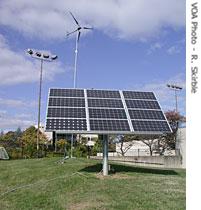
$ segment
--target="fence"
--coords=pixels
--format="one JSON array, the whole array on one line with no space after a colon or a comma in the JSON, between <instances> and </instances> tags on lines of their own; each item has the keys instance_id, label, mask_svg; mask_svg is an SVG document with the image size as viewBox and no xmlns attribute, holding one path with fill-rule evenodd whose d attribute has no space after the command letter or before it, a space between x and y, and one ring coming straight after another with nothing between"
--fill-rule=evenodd
<instances>
[{"instance_id":1,"label":"fence","mask_svg":"<svg viewBox=\"0 0 201 210\"><path fill-rule=\"evenodd\" d=\"M126 156L122 157L114 156L109 156L109 160L112 161L122 162L136 165L147 166L161 167L168 168L181 168L182 166L182 160L180 156L142 156L136 157ZM102 157L100 156L93 156L92 159L102 159Z\"/></svg>"},{"instance_id":2,"label":"fence","mask_svg":"<svg viewBox=\"0 0 201 210\"><path fill-rule=\"evenodd\" d=\"M129 149L125 154L124 156L134 157L138 157L142 156L142 157L146 156L150 156L150 152L149 149ZM121 156L120 150L117 150L117 152L110 152L109 151L108 156L116 157ZM168 150L170 151L165 151L164 156L175 156L175 150ZM153 152L152 156L160 156L158 155L160 154ZM102 156L102 153L97 153L97 156Z\"/></svg>"}]
</instances>

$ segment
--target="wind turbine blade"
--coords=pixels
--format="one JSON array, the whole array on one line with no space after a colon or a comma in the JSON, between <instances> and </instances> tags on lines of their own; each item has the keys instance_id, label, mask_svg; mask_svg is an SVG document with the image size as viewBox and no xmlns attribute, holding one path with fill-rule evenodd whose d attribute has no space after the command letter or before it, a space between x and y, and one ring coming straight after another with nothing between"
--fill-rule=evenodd
<instances>
[{"instance_id":1,"label":"wind turbine blade","mask_svg":"<svg viewBox=\"0 0 201 210\"><path fill-rule=\"evenodd\" d=\"M77 41L79 42L80 37L81 33L80 30L78 34Z\"/></svg>"},{"instance_id":2,"label":"wind turbine blade","mask_svg":"<svg viewBox=\"0 0 201 210\"><path fill-rule=\"evenodd\" d=\"M74 16L71 12L69 12L76 23L80 28L80 26L78 22Z\"/></svg>"},{"instance_id":3,"label":"wind turbine blade","mask_svg":"<svg viewBox=\"0 0 201 210\"><path fill-rule=\"evenodd\" d=\"M83 29L87 29L92 30L94 29L91 27L83 27Z\"/></svg>"},{"instance_id":4,"label":"wind turbine blade","mask_svg":"<svg viewBox=\"0 0 201 210\"><path fill-rule=\"evenodd\" d=\"M76 32L77 31L79 30L77 29L73 31L66 34L68 36Z\"/></svg>"}]
</instances>

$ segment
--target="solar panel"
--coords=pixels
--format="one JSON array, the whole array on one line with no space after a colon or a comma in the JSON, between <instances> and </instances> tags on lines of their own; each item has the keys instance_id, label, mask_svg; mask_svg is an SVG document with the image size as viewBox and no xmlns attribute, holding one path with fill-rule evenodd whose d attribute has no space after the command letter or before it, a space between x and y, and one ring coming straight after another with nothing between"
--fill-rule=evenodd
<instances>
[{"instance_id":1,"label":"solar panel","mask_svg":"<svg viewBox=\"0 0 201 210\"><path fill-rule=\"evenodd\" d=\"M48 112L47 117L51 117L62 118L66 117L67 118L86 118L85 108L48 108Z\"/></svg>"},{"instance_id":2,"label":"solar panel","mask_svg":"<svg viewBox=\"0 0 201 210\"><path fill-rule=\"evenodd\" d=\"M123 94L126 99L147 99L156 100L156 98L152 92L147 92L131 91L123 91Z\"/></svg>"},{"instance_id":3,"label":"solar panel","mask_svg":"<svg viewBox=\"0 0 201 210\"><path fill-rule=\"evenodd\" d=\"M46 131L54 131L66 133L99 133L103 134L107 133L126 134L160 134L170 132L172 131L156 99L155 95L151 92L128 91L108 90L102 90L70 89L57 89L50 89L49 93L47 113L46 126Z\"/></svg>"},{"instance_id":4,"label":"solar panel","mask_svg":"<svg viewBox=\"0 0 201 210\"><path fill-rule=\"evenodd\" d=\"M82 89L50 89L50 96L67 97L84 97L84 90Z\"/></svg>"},{"instance_id":5,"label":"solar panel","mask_svg":"<svg viewBox=\"0 0 201 210\"><path fill-rule=\"evenodd\" d=\"M137 100L126 100L126 104L128 108L143 109L160 109L160 107L157 101L153 101Z\"/></svg>"},{"instance_id":6,"label":"solar panel","mask_svg":"<svg viewBox=\"0 0 201 210\"><path fill-rule=\"evenodd\" d=\"M94 119L90 120L90 127L92 131L127 131L129 132L130 130L129 125L127 120L92 120Z\"/></svg>"},{"instance_id":7,"label":"solar panel","mask_svg":"<svg viewBox=\"0 0 201 210\"><path fill-rule=\"evenodd\" d=\"M119 91L103 90L87 90L87 97L103 98L119 98L120 100L120 95Z\"/></svg>"},{"instance_id":8,"label":"solar panel","mask_svg":"<svg viewBox=\"0 0 201 210\"><path fill-rule=\"evenodd\" d=\"M106 107L113 108L123 108L123 104L121 100L119 99L101 99L103 98L99 99L90 99L92 98L88 99L88 107L101 107L108 108Z\"/></svg>"},{"instance_id":9,"label":"solar panel","mask_svg":"<svg viewBox=\"0 0 201 210\"><path fill-rule=\"evenodd\" d=\"M145 132L143 133L150 132L158 131L163 132L170 132L170 129L167 122L165 121L141 121L143 120L138 121L132 120L132 124L135 131L138 132L138 131L141 132Z\"/></svg>"},{"instance_id":10,"label":"solar panel","mask_svg":"<svg viewBox=\"0 0 201 210\"><path fill-rule=\"evenodd\" d=\"M85 107L85 99L83 98L84 99L80 98L61 98L55 97L53 98L49 98L49 102L48 106L50 107L51 105L51 107L53 106L64 107L62 106L71 107Z\"/></svg>"},{"instance_id":11,"label":"solar panel","mask_svg":"<svg viewBox=\"0 0 201 210\"><path fill-rule=\"evenodd\" d=\"M129 110L129 114L131 119L145 119L143 120L150 119L161 120L165 120L165 118L162 112L163 111L143 110Z\"/></svg>"},{"instance_id":12,"label":"solar panel","mask_svg":"<svg viewBox=\"0 0 201 210\"><path fill-rule=\"evenodd\" d=\"M103 119L101 118L112 119L110 118L119 119L127 119L126 114L124 109L91 109L90 107L89 112L89 116L90 120L92 118L96 118Z\"/></svg>"},{"instance_id":13,"label":"solar panel","mask_svg":"<svg viewBox=\"0 0 201 210\"><path fill-rule=\"evenodd\" d=\"M86 119L78 119L80 120L76 119L47 119L46 126L50 130L63 130L68 131L66 130L77 131L86 131L87 129Z\"/></svg>"}]
</instances>

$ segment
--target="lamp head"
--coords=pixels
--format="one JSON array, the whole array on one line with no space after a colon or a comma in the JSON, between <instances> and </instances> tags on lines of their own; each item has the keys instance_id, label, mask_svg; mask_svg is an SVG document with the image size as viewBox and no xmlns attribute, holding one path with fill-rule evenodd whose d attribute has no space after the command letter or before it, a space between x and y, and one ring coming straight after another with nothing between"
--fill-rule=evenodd
<instances>
[{"instance_id":1,"label":"lamp head","mask_svg":"<svg viewBox=\"0 0 201 210\"><path fill-rule=\"evenodd\" d=\"M33 50L31 49L27 49L27 53L31 55L33 54Z\"/></svg>"},{"instance_id":2,"label":"lamp head","mask_svg":"<svg viewBox=\"0 0 201 210\"><path fill-rule=\"evenodd\" d=\"M39 52L37 52L35 53L37 57L41 57L41 53Z\"/></svg>"},{"instance_id":3,"label":"lamp head","mask_svg":"<svg viewBox=\"0 0 201 210\"><path fill-rule=\"evenodd\" d=\"M50 56L47 54L43 54L43 58L48 59Z\"/></svg>"},{"instance_id":4,"label":"lamp head","mask_svg":"<svg viewBox=\"0 0 201 210\"><path fill-rule=\"evenodd\" d=\"M52 55L51 58L53 60L55 60L59 57L56 55Z\"/></svg>"}]
</instances>

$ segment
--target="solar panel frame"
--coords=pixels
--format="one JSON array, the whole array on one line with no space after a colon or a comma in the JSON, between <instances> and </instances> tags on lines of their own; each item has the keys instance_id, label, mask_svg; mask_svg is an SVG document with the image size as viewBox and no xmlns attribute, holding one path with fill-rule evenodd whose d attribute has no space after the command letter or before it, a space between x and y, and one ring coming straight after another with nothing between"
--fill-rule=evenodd
<instances>
[{"instance_id":1,"label":"solar panel frame","mask_svg":"<svg viewBox=\"0 0 201 210\"><path fill-rule=\"evenodd\" d=\"M85 108L85 118L75 118L73 117L72 119L77 120L86 120L87 128L86 130L73 130L65 129L67 130L51 129L45 129L48 131L56 131L58 133L87 133L94 134L92 133L101 134L153 134L160 135L164 133L164 131L139 131L134 129L133 127L132 120L134 120L130 118L129 110L143 110L145 109L137 108L129 108L126 103L126 101L152 101L158 103L157 109L156 110L161 111L162 111L160 105L153 92L153 94L155 99L139 99L125 98L123 93L126 91L108 90L94 90L97 91L101 91L102 93L97 98L97 94L93 95L89 95L88 92L92 90L84 89L72 89L71 87L71 90L78 90L79 94L75 95L69 94L70 95L63 94L63 96L50 96L50 90L52 89L60 89L58 88L52 88L50 89L49 88L48 102L46 112L46 116L48 116L48 112L49 98L59 97L60 98L77 98L75 99L81 98L85 100L85 107L80 107L81 108ZM123 108L125 110L127 119L117 119L111 118L113 119L106 118L102 119L98 118L93 118L93 119L89 117L89 110L90 108L101 109L99 110L106 109L123 109L121 108L115 107L89 107L88 101L92 99L95 100L114 100L121 101L123 105ZM119 126L119 130L116 129L112 130L95 130L91 129L90 119L91 120L99 120L113 120L113 125L116 121L117 122L116 124L120 123L122 120L126 120L128 122L129 126L129 131L127 130L122 130ZM159 120L163 123L167 123L169 130L168 132L172 132L171 128L163 112L162 112L165 118L163 121ZM68 90L70 88L62 88L61 90L67 89ZM104 94L109 91L110 95ZM132 92L140 92L138 91L129 91L129 93ZM152 106L151 110L155 110ZM66 119L70 119L72 118L64 118ZM143 120L145 121L149 121L149 119L147 120ZM154 121L158 121L155 118ZM46 121L46 126L47 126L47 119ZM55 118L57 117L53 118L51 119L57 119ZM74 107L74 108L78 108L79 107ZM119 94L116 93L118 92ZM145 93L147 92L142 92Z\"/></svg>"}]
</instances>

